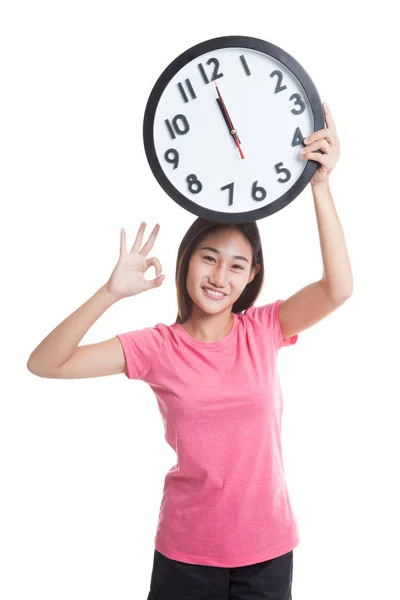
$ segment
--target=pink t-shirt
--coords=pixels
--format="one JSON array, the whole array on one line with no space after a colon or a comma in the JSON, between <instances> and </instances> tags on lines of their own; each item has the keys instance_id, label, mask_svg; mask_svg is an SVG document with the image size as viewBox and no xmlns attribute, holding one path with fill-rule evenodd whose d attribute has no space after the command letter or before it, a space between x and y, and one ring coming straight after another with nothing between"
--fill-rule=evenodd
<instances>
[{"instance_id":1,"label":"pink t-shirt","mask_svg":"<svg viewBox=\"0 0 400 600\"><path fill-rule=\"evenodd\" d=\"M118 335L126 357L128 378L146 381L155 394L164 425L166 442L175 450L177 462L166 474L154 547L168 558L187 563L220 567L237 567L265 561L291 551L299 542L297 526L292 510L285 481L281 444L282 397L277 367L277 354L280 347L296 344L298 335L283 340L278 314L281 299L271 304L249 308L242 314L234 314L234 326L223 339L212 343L197 341L179 324L168 325L162 324Z\"/></svg>"}]
</instances>

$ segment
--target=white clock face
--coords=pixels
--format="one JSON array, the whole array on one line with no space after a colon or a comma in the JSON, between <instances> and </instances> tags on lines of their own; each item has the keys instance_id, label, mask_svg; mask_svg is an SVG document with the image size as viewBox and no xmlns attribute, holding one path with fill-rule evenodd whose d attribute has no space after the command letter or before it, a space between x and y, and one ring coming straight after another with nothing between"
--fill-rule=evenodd
<instances>
[{"instance_id":1,"label":"white clock face","mask_svg":"<svg viewBox=\"0 0 400 600\"><path fill-rule=\"evenodd\" d=\"M317 167L316 162L302 159L299 151L304 147L303 140L315 130L314 117L318 95L310 79L294 59L289 58L301 69L302 80L315 93L313 106L299 78L283 63L262 51L237 45L232 47L222 47L199 54L187 52L185 60L170 74L166 71L157 83L158 89L153 102L151 150L156 158L148 161L158 164L156 169L161 171L169 183L163 186L174 199L176 195L181 195L179 203L185 206L182 197L205 210L198 212L188 209L200 215L214 211L228 220L235 214L245 215L272 204L289 192L301 177L310 162ZM308 179L303 186L286 204L307 184Z\"/></svg>"}]
</instances>

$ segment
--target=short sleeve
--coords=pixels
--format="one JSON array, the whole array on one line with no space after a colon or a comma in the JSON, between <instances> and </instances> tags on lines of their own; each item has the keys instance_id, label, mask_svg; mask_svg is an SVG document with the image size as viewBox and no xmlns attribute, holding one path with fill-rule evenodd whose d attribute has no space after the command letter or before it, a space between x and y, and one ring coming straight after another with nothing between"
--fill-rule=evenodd
<instances>
[{"instance_id":1,"label":"short sleeve","mask_svg":"<svg viewBox=\"0 0 400 600\"><path fill-rule=\"evenodd\" d=\"M298 334L292 336L284 340L279 319L279 307L283 299L279 299L272 303L257 307L253 306L246 310L246 314L273 336L276 348L279 350L281 347L293 345L298 341Z\"/></svg>"},{"instance_id":2,"label":"short sleeve","mask_svg":"<svg viewBox=\"0 0 400 600\"><path fill-rule=\"evenodd\" d=\"M135 379L144 380L155 360L157 360L160 352L164 344L164 335L162 326L158 325L154 327L149 327L116 335L120 341L124 352L127 368L126 376L130 379Z\"/></svg>"}]
</instances>

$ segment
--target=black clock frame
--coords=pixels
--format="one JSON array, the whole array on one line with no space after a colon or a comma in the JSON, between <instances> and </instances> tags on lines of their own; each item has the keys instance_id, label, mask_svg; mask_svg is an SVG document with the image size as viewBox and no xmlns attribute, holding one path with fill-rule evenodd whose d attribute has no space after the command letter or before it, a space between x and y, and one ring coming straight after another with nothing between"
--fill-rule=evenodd
<instances>
[{"instance_id":1,"label":"black clock frame","mask_svg":"<svg viewBox=\"0 0 400 600\"><path fill-rule=\"evenodd\" d=\"M150 94L145 110L143 124L143 138L146 156L150 167L159 184L172 199L184 209L202 218L220 223L245 223L257 220L271 215L285 207L297 197L309 182L319 165L318 161L308 160L303 173L290 189L272 203L254 210L238 213L232 213L216 211L200 206L189 199L174 186L165 174L160 164L156 153L153 133L155 112L162 94L164 90L174 75L189 62L201 55L214 50L229 47L241 47L256 50L277 59L299 80L307 95L312 110L314 123L314 132L325 127L323 108L315 85L303 67L290 55L279 47L261 39L245 36L222 36L199 43L185 51L170 63L157 80Z\"/></svg>"}]
</instances>

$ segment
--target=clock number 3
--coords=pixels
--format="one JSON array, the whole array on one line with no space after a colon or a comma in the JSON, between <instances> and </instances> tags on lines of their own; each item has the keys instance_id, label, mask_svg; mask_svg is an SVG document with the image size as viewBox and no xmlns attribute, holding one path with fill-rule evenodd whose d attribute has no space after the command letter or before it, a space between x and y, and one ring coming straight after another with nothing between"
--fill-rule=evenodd
<instances>
[{"instance_id":1,"label":"clock number 3","mask_svg":"<svg viewBox=\"0 0 400 600\"><path fill-rule=\"evenodd\" d=\"M302 114L306 108L306 106L300 95L297 93L295 93L290 96L289 100L295 100L295 106L299 104L299 110L292 109L291 112L296 115ZM278 80L275 89L274 94L284 91L288 87L285 85L281 85L283 79L283 75L282 71L278 70L274 70L270 75L271 79L276 76Z\"/></svg>"},{"instance_id":2,"label":"clock number 3","mask_svg":"<svg viewBox=\"0 0 400 600\"><path fill-rule=\"evenodd\" d=\"M306 108L306 106L300 95L297 93L290 95L289 101L295 99L295 106L299 104L299 109L297 112L295 109L291 109L291 112L296 115L302 114Z\"/></svg>"}]
</instances>

